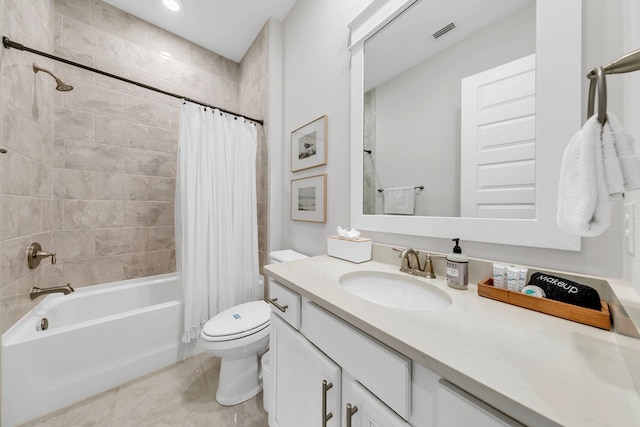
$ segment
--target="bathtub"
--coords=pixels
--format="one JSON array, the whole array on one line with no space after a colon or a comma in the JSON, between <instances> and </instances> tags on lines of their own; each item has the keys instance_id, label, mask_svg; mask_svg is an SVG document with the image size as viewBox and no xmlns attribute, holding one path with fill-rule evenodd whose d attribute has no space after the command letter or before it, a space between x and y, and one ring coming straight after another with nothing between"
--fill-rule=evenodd
<instances>
[{"instance_id":1,"label":"bathtub","mask_svg":"<svg viewBox=\"0 0 640 427\"><path fill-rule=\"evenodd\" d=\"M183 329L183 302L175 273L79 288L69 295L50 294L2 336L1 350L2 412L2 426L9 427L23 423L182 360L186 355L186 349L181 341ZM43 318L48 318L48 329L42 330L40 325Z\"/></svg>"}]
</instances>

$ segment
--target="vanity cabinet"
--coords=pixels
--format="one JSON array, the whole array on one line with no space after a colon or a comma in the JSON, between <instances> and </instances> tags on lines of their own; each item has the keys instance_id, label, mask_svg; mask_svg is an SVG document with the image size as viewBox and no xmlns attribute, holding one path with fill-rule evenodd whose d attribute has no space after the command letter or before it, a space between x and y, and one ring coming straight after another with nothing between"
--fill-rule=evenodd
<instances>
[{"instance_id":1,"label":"vanity cabinet","mask_svg":"<svg viewBox=\"0 0 640 427\"><path fill-rule=\"evenodd\" d=\"M340 423L340 408L341 368L277 316L272 314L271 319L270 346L272 370L271 393L269 413L269 426L274 427L338 427Z\"/></svg>"},{"instance_id":2,"label":"vanity cabinet","mask_svg":"<svg viewBox=\"0 0 640 427\"><path fill-rule=\"evenodd\" d=\"M342 425L348 427L412 427L408 423L391 410L375 396L358 382L347 375L343 373L343 394L342 405L344 421Z\"/></svg>"},{"instance_id":3,"label":"vanity cabinet","mask_svg":"<svg viewBox=\"0 0 640 427\"><path fill-rule=\"evenodd\" d=\"M299 296L276 282L270 280L270 291L275 290L279 301L287 301L285 312L275 306L272 310L270 344L272 373L269 418L269 427L413 427L517 427L521 425L467 393L442 379L438 375L378 341L308 300ZM293 294L284 299L283 289Z\"/></svg>"}]
</instances>

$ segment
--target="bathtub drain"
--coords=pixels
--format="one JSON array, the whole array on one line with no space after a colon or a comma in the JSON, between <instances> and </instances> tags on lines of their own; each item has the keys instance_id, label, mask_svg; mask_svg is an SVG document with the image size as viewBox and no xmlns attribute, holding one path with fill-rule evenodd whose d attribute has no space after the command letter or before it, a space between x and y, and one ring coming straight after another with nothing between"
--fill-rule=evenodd
<instances>
[{"instance_id":1,"label":"bathtub drain","mask_svg":"<svg viewBox=\"0 0 640 427\"><path fill-rule=\"evenodd\" d=\"M45 317L46 318L42 318L40 324L41 330L45 330L48 329L49 323L47 318Z\"/></svg>"}]
</instances>

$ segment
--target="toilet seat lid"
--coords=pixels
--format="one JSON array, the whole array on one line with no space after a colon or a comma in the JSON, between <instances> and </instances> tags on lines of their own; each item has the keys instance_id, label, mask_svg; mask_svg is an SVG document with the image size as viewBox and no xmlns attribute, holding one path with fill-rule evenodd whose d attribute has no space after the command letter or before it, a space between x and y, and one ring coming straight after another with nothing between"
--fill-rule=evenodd
<instances>
[{"instance_id":1,"label":"toilet seat lid","mask_svg":"<svg viewBox=\"0 0 640 427\"><path fill-rule=\"evenodd\" d=\"M216 315L205 324L201 334L212 339L220 338L233 339L244 337L264 328L269 321L270 315L270 309L268 305L265 301L254 301L232 307Z\"/></svg>"}]
</instances>

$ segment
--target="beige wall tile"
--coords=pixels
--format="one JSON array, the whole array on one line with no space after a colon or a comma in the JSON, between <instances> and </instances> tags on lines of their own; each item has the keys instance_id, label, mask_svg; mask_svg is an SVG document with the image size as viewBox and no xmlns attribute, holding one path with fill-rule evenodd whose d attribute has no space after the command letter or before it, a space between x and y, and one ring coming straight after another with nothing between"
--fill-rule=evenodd
<instances>
[{"instance_id":1,"label":"beige wall tile","mask_svg":"<svg viewBox=\"0 0 640 427\"><path fill-rule=\"evenodd\" d=\"M53 168L65 168L65 143L64 139L60 138L55 138L53 144Z\"/></svg>"},{"instance_id":2,"label":"beige wall tile","mask_svg":"<svg viewBox=\"0 0 640 427\"><path fill-rule=\"evenodd\" d=\"M46 144L47 136L43 130L36 124L21 113L14 109L11 105L4 103L4 113L3 124L4 128L3 141L3 145L32 159L38 161L42 161L43 145Z\"/></svg>"},{"instance_id":3,"label":"beige wall tile","mask_svg":"<svg viewBox=\"0 0 640 427\"><path fill-rule=\"evenodd\" d=\"M42 164L34 162L32 162L28 177L30 189L29 194L34 197L51 198L53 194L53 177L52 168Z\"/></svg>"},{"instance_id":4,"label":"beige wall tile","mask_svg":"<svg viewBox=\"0 0 640 427\"><path fill-rule=\"evenodd\" d=\"M147 247L149 251L153 251L166 250L170 248L173 249L175 246L175 230L173 226L162 226L160 227L149 227L149 234L148 238Z\"/></svg>"},{"instance_id":5,"label":"beige wall tile","mask_svg":"<svg viewBox=\"0 0 640 427\"><path fill-rule=\"evenodd\" d=\"M69 139L91 141L95 141L95 130L94 115L79 111L56 107L54 113L55 137Z\"/></svg>"},{"instance_id":6,"label":"beige wall tile","mask_svg":"<svg viewBox=\"0 0 640 427\"><path fill-rule=\"evenodd\" d=\"M1 185L2 193L27 196L30 194L30 182L28 178L31 176L31 166L35 163L22 155L10 150L5 154L3 156L4 162L4 166Z\"/></svg>"},{"instance_id":7,"label":"beige wall tile","mask_svg":"<svg viewBox=\"0 0 640 427\"><path fill-rule=\"evenodd\" d=\"M132 149L126 149L126 158L125 171L130 174L135 174L155 176L175 177L177 159L175 154L168 154Z\"/></svg>"},{"instance_id":8,"label":"beige wall tile","mask_svg":"<svg viewBox=\"0 0 640 427\"><path fill-rule=\"evenodd\" d=\"M116 147L104 144L97 144L86 142L67 140L65 142L65 167L68 169L91 170L101 172L123 172L125 164L125 149L122 147Z\"/></svg>"},{"instance_id":9,"label":"beige wall tile","mask_svg":"<svg viewBox=\"0 0 640 427\"><path fill-rule=\"evenodd\" d=\"M166 129L153 127L149 127L147 137L143 144L140 146L131 146L137 148L168 153L176 153L178 145L178 129Z\"/></svg>"},{"instance_id":10,"label":"beige wall tile","mask_svg":"<svg viewBox=\"0 0 640 427\"><path fill-rule=\"evenodd\" d=\"M65 200L63 208L63 217L62 228L67 229L86 228L100 228L115 227L124 225L124 201L86 200Z\"/></svg>"},{"instance_id":11,"label":"beige wall tile","mask_svg":"<svg viewBox=\"0 0 640 427\"><path fill-rule=\"evenodd\" d=\"M90 84L95 84L95 73L90 71L60 62L56 61L53 68L55 74L66 82L71 81L78 82L78 81ZM54 54L63 58L91 67L95 67L95 60L93 55L79 52L64 47L57 43L54 47Z\"/></svg>"},{"instance_id":12,"label":"beige wall tile","mask_svg":"<svg viewBox=\"0 0 640 427\"><path fill-rule=\"evenodd\" d=\"M101 256L96 258L90 258L78 260L65 261L63 272L63 283L70 283L74 287L80 287L122 280L125 279L124 266L124 257L121 258L112 256Z\"/></svg>"},{"instance_id":13,"label":"beige wall tile","mask_svg":"<svg viewBox=\"0 0 640 427\"><path fill-rule=\"evenodd\" d=\"M146 143L148 136L147 126L127 120L113 118L100 115L96 115L95 119L96 133L96 142L117 146L141 148L145 148Z\"/></svg>"},{"instance_id":14,"label":"beige wall tile","mask_svg":"<svg viewBox=\"0 0 640 427\"><path fill-rule=\"evenodd\" d=\"M78 82L73 82L74 86L74 90L63 93L64 103L64 107L89 113L100 114L115 117L123 117L124 109L124 103L123 94L107 89L89 84Z\"/></svg>"},{"instance_id":15,"label":"beige wall tile","mask_svg":"<svg viewBox=\"0 0 640 427\"><path fill-rule=\"evenodd\" d=\"M3 219L0 225L2 232L2 240L7 240L30 235L43 231L43 200L35 198L6 195L0 195L1 208L3 213Z\"/></svg>"},{"instance_id":16,"label":"beige wall tile","mask_svg":"<svg viewBox=\"0 0 640 427\"><path fill-rule=\"evenodd\" d=\"M124 203L124 226L151 226L172 225L174 221L174 204L171 202L146 202L130 201Z\"/></svg>"},{"instance_id":17,"label":"beige wall tile","mask_svg":"<svg viewBox=\"0 0 640 427\"><path fill-rule=\"evenodd\" d=\"M150 276L168 273L175 271L175 260L172 255L172 251L160 251L156 252L147 252L132 254L125 257L121 257L124 264L125 276L128 279Z\"/></svg>"},{"instance_id":18,"label":"beige wall tile","mask_svg":"<svg viewBox=\"0 0 640 427\"><path fill-rule=\"evenodd\" d=\"M104 200L132 200L145 201L149 200L162 201L173 201L175 197L175 178L170 178L156 177L135 175L113 174L104 174L98 173L96 176L96 198Z\"/></svg>"},{"instance_id":19,"label":"beige wall tile","mask_svg":"<svg viewBox=\"0 0 640 427\"><path fill-rule=\"evenodd\" d=\"M106 32L65 16L63 19L63 29L62 46L76 50L83 53L90 54L118 63L122 63L123 51L123 40L120 38Z\"/></svg>"},{"instance_id":20,"label":"beige wall tile","mask_svg":"<svg viewBox=\"0 0 640 427\"><path fill-rule=\"evenodd\" d=\"M145 73L153 76L171 80L174 60L167 56L163 55L158 51L151 50L142 45L135 43L124 41L124 54L122 64L140 73Z\"/></svg>"},{"instance_id":21,"label":"beige wall tile","mask_svg":"<svg viewBox=\"0 0 640 427\"><path fill-rule=\"evenodd\" d=\"M167 129L178 129L179 119L179 109L168 105L136 97L129 96L125 96L124 103L124 112L125 118L132 120L136 122Z\"/></svg>"},{"instance_id":22,"label":"beige wall tile","mask_svg":"<svg viewBox=\"0 0 640 427\"><path fill-rule=\"evenodd\" d=\"M148 246L147 242L150 229L140 227L136 228L115 228L95 229L96 243L96 255L99 256L123 254L141 252L148 250Z\"/></svg>"},{"instance_id":23,"label":"beige wall tile","mask_svg":"<svg viewBox=\"0 0 640 427\"><path fill-rule=\"evenodd\" d=\"M53 232L55 251L58 259L62 261L66 260L82 258L90 258L95 256L95 237L94 230L58 230Z\"/></svg>"},{"instance_id":24,"label":"beige wall tile","mask_svg":"<svg viewBox=\"0 0 640 427\"><path fill-rule=\"evenodd\" d=\"M54 197L58 199L94 199L95 193L95 173L88 171L69 170L61 169L53 169L54 193Z\"/></svg>"},{"instance_id":25,"label":"beige wall tile","mask_svg":"<svg viewBox=\"0 0 640 427\"><path fill-rule=\"evenodd\" d=\"M90 24L90 9L87 4L87 0L54 0L54 12L73 18L86 24Z\"/></svg>"},{"instance_id":26,"label":"beige wall tile","mask_svg":"<svg viewBox=\"0 0 640 427\"><path fill-rule=\"evenodd\" d=\"M138 18L106 3L99 0L91 0L91 25L122 38L141 44L145 44L146 23Z\"/></svg>"},{"instance_id":27,"label":"beige wall tile","mask_svg":"<svg viewBox=\"0 0 640 427\"><path fill-rule=\"evenodd\" d=\"M146 47L157 52L166 52L170 54L173 59L186 63L190 62L190 47L192 43L178 36L156 26L151 24L147 24Z\"/></svg>"}]
</instances>

